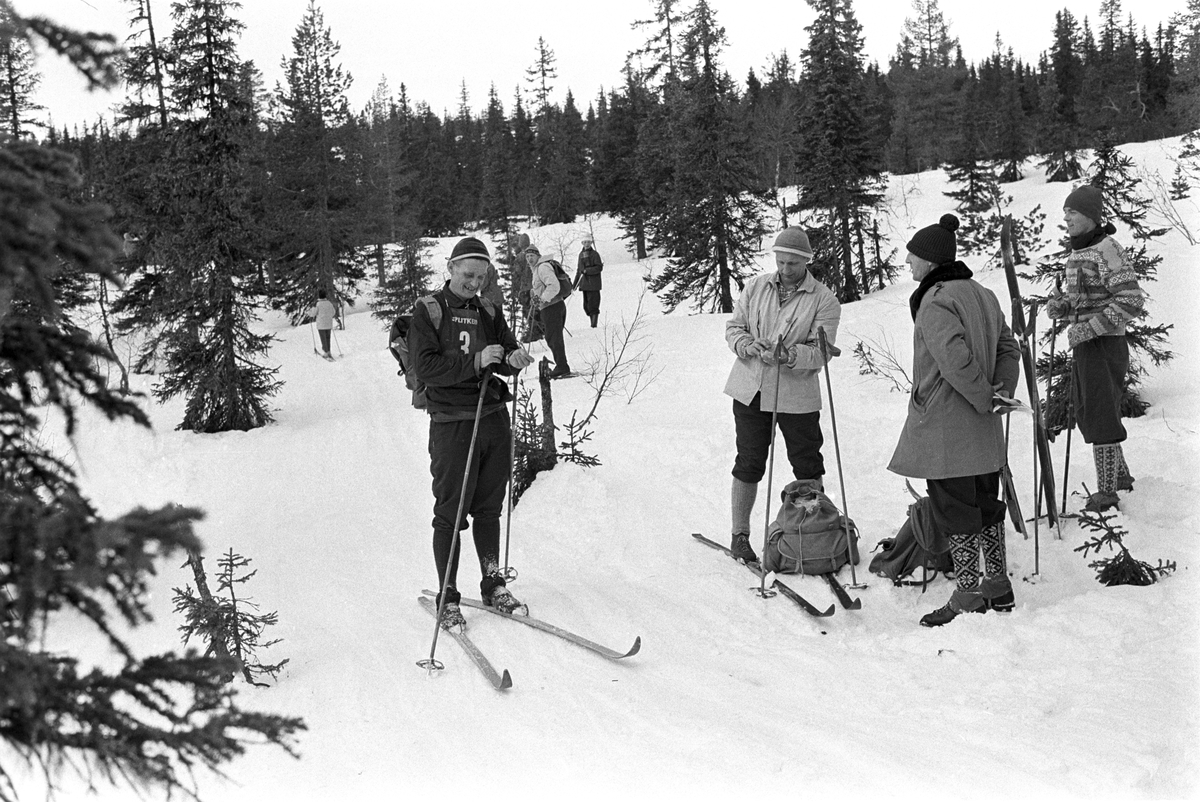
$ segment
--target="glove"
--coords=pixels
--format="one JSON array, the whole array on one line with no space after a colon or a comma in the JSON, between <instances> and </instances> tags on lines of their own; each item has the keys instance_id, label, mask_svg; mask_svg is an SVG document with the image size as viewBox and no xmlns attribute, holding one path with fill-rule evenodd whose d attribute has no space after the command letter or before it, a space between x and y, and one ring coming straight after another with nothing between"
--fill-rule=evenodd
<instances>
[{"instance_id":1,"label":"glove","mask_svg":"<svg viewBox=\"0 0 1200 802\"><path fill-rule=\"evenodd\" d=\"M795 353L790 349L784 349L781 345L773 347L767 347L763 348L758 357L767 365L773 367L780 365L791 367L795 361Z\"/></svg>"},{"instance_id":2,"label":"glove","mask_svg":"<svg viewBox=\"0 0 1200 802\"><path fill-rule=\"evenodd\" d=\"M1070 313L1071 307L1070 301L1066 297L1059 296L1048 300L1046 304L1046 310L1049 317L1055 320L1065 317Z\"/></svg>"}]
</instances>

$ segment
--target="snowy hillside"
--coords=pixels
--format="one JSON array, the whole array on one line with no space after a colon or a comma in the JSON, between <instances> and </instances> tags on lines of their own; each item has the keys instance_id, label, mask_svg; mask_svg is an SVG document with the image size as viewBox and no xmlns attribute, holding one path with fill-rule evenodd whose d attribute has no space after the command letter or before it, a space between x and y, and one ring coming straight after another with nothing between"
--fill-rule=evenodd
<instances>
[{"instance_id":1,"label":"snowy hillside","mask_svg":"<svg viewBox=\"0 0 1200 802\"><path fill-rule=\"evenodd\" d=\"M1009 560L1018 599L1015 613L961 617L942 629L919 628L917 618L947 601L952 585L941 579L924 594L869 575L866 552L901 526L909 500L903 480L885 469L904 419L907 399L879 379L860 375L850 352L858 339L889 343L904 364L912 357L908 272L892 287L844 308L839 344L846 353L831 366L849 513L864 534L862 609L812 619L784 598L758 599L751 573L689 537L698 531L727 542L734 422L723 386L733 357L723 342L725 315L664 314L653 295L642 299L658 377L630 403L620 394L602 400L590 447L603 464L590 470L567 464L540 476L512 514L513 591L540 617L622 651L641 635L641 654L616 664L532 629L467 609L471 637L515 683L505 694L493 691L450 638L437 644L446 671L431 677L414 664L429 652L433 620L415 601L422 588L434 586L426 414L410 408L379 323L360 305L336 334L334 364L315 356L309 330L270 321L283 389L275 401L277 423L255 432L200 436L176 431L183 401L152 407L153 433L86 419L75 452L84 488L105 515L173 501L207 510L199 529L212 557L232 546L260 569L248 589L265 610L279 611L278 644L265 657L292 660L274 688L242 690L242 702L306 718L301 760L259 747L229 768L229 779L200 778L205 800L340 800L461 799L474 790L490 800L572 798L705 799L776 792L788 797L925 798L1184 798L1200 792L1200 671L1196 599L1200 597L1200 334L1196 250L1174 231L1155 245L1166 259L1150 291L1153 320L1172 323L1174 361L1145 381L1149 415L1130 422L1126 452L1138 489L1121 500L1128 547L1140 559L1175 559L1178 572L1151 588L1103 588L1076 548L1086 539L1074 522L1064 522L1061 541L1041 525L1040 574L1034 577L1034 543L1009 531ZM588 328L578 298L569 301L567 347L573 367L581 371L635 310L655 261L632 261L611 221L602 217L593 227L605 267L601 329ZM941 171L894 181L895 247L950 208ZM187 572L166 566L158 584L158 622L134 638L145 651L177 647L170 588L191 581ZM1033 168L1031 177L1008 188L1018 217L1040 202L1056 237L1066 185L1048 184ZM1011 461L1025 511L1032 511L1032 440L1027 417L1013 419ZM557 421L590 408L593 392L582 378L554 383ZM585 222L532 232L544 252L563 246L572 266ZM1170 176L1170 141L1123 147L1139 164ZM1070 489L1094 483L1090 447L1073 438ZM833 598L819 579L791 577L791 585L824 608ZM464 594L477 595L474 551L468 539L459 576ZM840 502L832 434L825 405L827 486ZM1009 308L1002 271L976 272ZM762 491L753 517L757 548L767 510ZM790 477L783 454L776 462L775 491ZM1182 202L1194 233L1200 229L1195 200ZM101 791L99 799L132 799L131 791ZM1060 472L1066 447L1060 437L1052 448ZM447 239L433 255L440 264L453 242Z\"/></svg>"}]
</instances>

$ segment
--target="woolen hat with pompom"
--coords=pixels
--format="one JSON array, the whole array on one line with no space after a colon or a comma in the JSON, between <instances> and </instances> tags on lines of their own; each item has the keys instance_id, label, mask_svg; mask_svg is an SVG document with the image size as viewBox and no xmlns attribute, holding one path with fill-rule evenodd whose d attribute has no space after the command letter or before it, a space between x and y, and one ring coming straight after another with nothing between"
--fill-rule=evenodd
<instances>
[{"instance_id":1,"label":"woolen hat with pompom","mask_svg":"<svg viewBox=\"0 0 1200 802\"><path fill-rule=\"evenodd\" d=\"M448 262L453 263L459 260L471 258L482 259L491 263L490 255L486 246L480 239L473 237L466 237L458 241L454 247Z\"/></svg>"},{"instance_id":2,"label":"woolen hat with pompom","mask_svg":"<svg viewBox=\"0 0 1200 802\"><path fill-rule=\"evenodd\" d=\"M947 213L941 217L938 223L921 229L915 233L906 246L908 251L923 259L936 265L941 265L956 260L956 241L955 232L959 227L959 220L955 215Z\"/></svg>"}]
</instances>

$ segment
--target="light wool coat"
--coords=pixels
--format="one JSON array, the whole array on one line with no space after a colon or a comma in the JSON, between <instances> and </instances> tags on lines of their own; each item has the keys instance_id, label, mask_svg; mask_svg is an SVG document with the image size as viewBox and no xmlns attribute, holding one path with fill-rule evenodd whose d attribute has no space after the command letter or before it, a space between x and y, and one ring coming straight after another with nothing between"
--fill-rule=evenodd
<instances>
[{"instance_id":1,"label":"light wool coat","mask_svg":"<svg viewBox=\"0 0 1200 802\"><path fill-rule=\"evenodd\" d=\"M825 364L819 352L817 329L823 327L830 346L834 345L842 309L833 292L810 274L806 275L793 296L782 306L779 301L777 272L754 277L746 283L726 327L726 339L730 348L738 357L731 370L724 392L743 404L750 404L756 394L761 392L760 410L787 413L809 413L821 410L821 397L819 375ZM781 334L789 353L796 356L792 367L783 366L780 372L778 411L773 406L776 370L756 358L744 358L744 349L758 338L776 342Z\"/></svg>"},{"instance_id":2,"label":"light wool coat","mask_svg":"<svg viewBox=\"0 0 1200 802\"><path fill-rule=\"evenodd\" d=\"M926 292L917 311L914 329L913 381L907 418L888 469L906 477L933 479L973 476L998 471L1006 461L1002 416L992 413L992 398L997 390L1013 391L1018 380L1020 352L994 294L971 279L938 282Z\"/></svg>"}]
</instances>

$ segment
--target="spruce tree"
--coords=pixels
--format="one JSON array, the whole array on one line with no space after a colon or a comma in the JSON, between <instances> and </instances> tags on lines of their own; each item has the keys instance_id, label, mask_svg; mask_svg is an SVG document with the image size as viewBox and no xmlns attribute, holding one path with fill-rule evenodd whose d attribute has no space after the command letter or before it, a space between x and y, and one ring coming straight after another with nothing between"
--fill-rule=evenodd
<instances>
[{"instance_id":1,"label":"spruce tree","mask_svg":"<svg viewBox=\"0 0 1200 802\"><path fill-rule=\"evenodd\" d=\"M7 3L0 3L0 134L16 140L33 137L34 129L44 126L36 113L45 109L36 102L35 96L42 76L36 69L32 50L27 40L21 35L3 35L7 30L15 34L19 20L11 11Z\"/></svg>"},{"instance_id":2,"label":"spruce tree","mask_svg":"<svg viewBox=\"0 0 1200 802\"><path fill-rule=\"evenodd\" d=\"M218 769L243 753L251 733L294 754L294 738L305 726L299 719L240 709L220 678L227 665L192 653L139 656L126 631L151 622L151 585L157 566L180 551L200 547L193 528L202 511L171 504L105 519L81 490L67 456L47 445L43 433L51 418L61 420L68 440L78 432L80 407L91 407L109 419L149 424L137 401L110 389L102 370L111 356L104 346L65 320L54 277L66 269L102 282L117 279L111 263L121 247L100 206L67 199L82 184L75 160L61 151L0 135L0 191L7 200L0 215L0 365L0 553L0 672L4 702L0 706L0 738L7 753L44 773L53 791L73 768L84 774L83 780L193 795L195 768ZM112 40L75 34L73 41L88 44L91 60L79 62L98 86L115 83L115 71L107 53ZM113 654L100 665L75 654L71 633L61 638L62 625L73 616L72 634L87 631L109 646ZM31 26L14 14L3 21L0 37L26 37ZM11 762L0 768L0 796L9 798L17 793Z\"/></svg>"},{"instance_id":3,"label":"spruce tree","mask_svg":"<svg viewBox=\"0 0 1200 802\"><path fill-rule=\"evenodd\" d=\"M245 154L254 131L250 101L245 91L235 39L243 26L230 15L237 4L229 0L195 0L173 4L174 19L172 100L179 113L165 162L174 180L163 183L161 228L155 234L155 248L175 277L168 300L167 367L153 393L161 402L183 393L187 398L184 418L177 428L206 433L258 428L272 419L266 400L280 388L272 370L253 361L266 353L273 337L250 331L256 307L250 294L262 245L262 233L248 208Z\"/></svg>"},{"instance_id":4,"label":"spruce tree","mask_svg":"<svg viewBox=\"0 0 1200 802\"><path fill-rule=\"evenodd\" d=\"M822 280L831 287L842 302L856 300L871 287L862 285L858 277L865 273L865 258L854 259L858 251L852 232L857 221L867 217L881 199L881 155L872 145L865 123L866 109L863 81L861 26L857 23L850 0L807 0L817 13L817 19L806 29L810 36L808 48L803 53L804 72L801 85L804 104L801 109L796 155L797 175L801 188L796 208L811 215L811 227L820 229L820 236L814 238L814 261L825 271Z\"/></svg>"},{"instance_id":5,"label":"spruce tree","mask_svg":"<svg viewBox=\"0 0 1200 802\"><path fill-rule=\"evenodd\" d=\"M128 36L128 56L123 65L123 75L129 96L119 112L121 118L136 123L152 121L164 130L168 124L167 95L166 80L171 57L160 37L150 0L124 0L134 10L129 24L134 31Z\"/></svg>"},{"instance_id":6,"label":"spruce tree","mask_svg":"<svg viewBox=\"0 0 1200 802\"><path fill-rule=\"evenodd\" d=\"M733 308L732 283L741 288L757 258L764 231L762 193L748 190L753 178L745 132L734 115L736 100L728 75L721 71L719 59L726 36L707 0L699 0L687 16L680 62L681 80L676 87L670 78L667 82L667 104L675 124L671 143L673 174L666 206L649 213L648 222L652 242L669 255L666 268L649 283L669 311L688 300L696 310L730 312Z\"/></svg>"},{"instance_id":7,"label":"spruce tree","mask_svg":"<svg viewBox=\"0 0 1200 802\"><path fill-rule=\"evenodd\" d=\"M315 1L310 0L292 39L293 54L282 62L287 84L276 87L275 95L283 115L270 156L271 187L268 203L272 223L271 250L280 255L291 255L275 273L274 306L286 312L294 323L301 322L315 303L318 290L324 290L336 307L341 305L364 275L361 262L354 257L365 212L357 160L360 151L345 95L353 81L336 60L341 50Z\"/></svg>"},{"instance_id":8,"label":"spruce tree","mask_svg":"<svg viewBox=\"0 0 1200 802\"><path fill-rule=\"evenodd\" d=\"M1078 158L1079 142L1077 100L1082 88L1083 76L1083 62L1078 52L1080 48L1078 24L1069 11L1065 9L1056 13L1053 43L1049 60L1042 72L1049 74L1042 100L1040 147L1043 157L1041 164L1045 169L1048 182L1066 182L1076 180L1083 172Z\"/></svg>"},{"instance_id":9,"label":"spruce tree","mask_svg":"<svg viewBox=\"0 0 1200 802\"><path fill-rule=\"evenodd\" d=\"M652 31L644 46L628 55L626 67L630 68L630 61L637 62L637 72L646 84L652 84L675 74L679 45L684 18L679 9L682 4L677 0L651 0L654 15L649 19L636 21L631 25L635 29L646 28Z\"/></svg>"}]
</instances>

